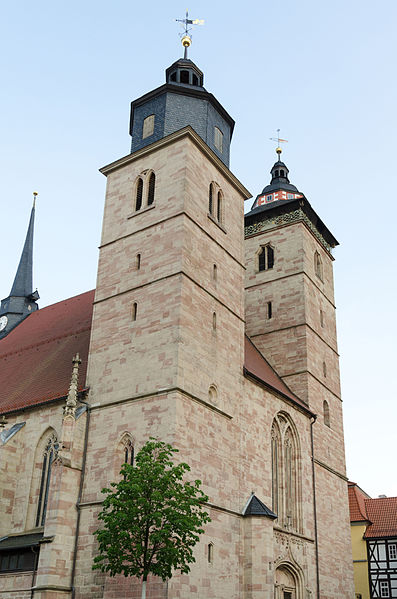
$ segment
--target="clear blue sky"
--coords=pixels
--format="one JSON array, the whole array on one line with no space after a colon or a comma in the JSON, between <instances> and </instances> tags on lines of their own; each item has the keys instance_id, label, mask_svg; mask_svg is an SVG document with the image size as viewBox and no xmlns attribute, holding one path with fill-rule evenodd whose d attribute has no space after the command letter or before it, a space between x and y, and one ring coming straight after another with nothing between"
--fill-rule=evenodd
<instances>
[{"instance_id":1,"label":"clear blue sky","mask_svg":"<svg viewBox=\"0 0 397 599\"><path fill-rule=\"evenodd\" d=\"M255 196L269 180L269 171L274 161L274 144L268 140L278 127L287 142L283 156L290 169L290 179L305 195L341 244L335 251L335 282L345 421L348 476L374 497L381 493L397 495L395 458L397 402L393 373L396 363L396 253L394 244L397 216L396 199L396 29L397 3L393 0L357 0L325 2L310 0L264 0L241 3L197 1L189 5L191 16L205 19L205 26L195 28L190 56L205 73L205 84L237 122L232 144L231 169ZM1 297L8 296L19 257L28 221L33 189L39 191L36 222L34 283L40 291L41 307L94 287L106 180L97 169L129 152L129 101L164 83L164 70L182 54L175 19L184 15L185 5L176 2L92 1L22 0L3 4L0 36L1 226L0 249L2 257Z\"/></svg>"}]
</instances>

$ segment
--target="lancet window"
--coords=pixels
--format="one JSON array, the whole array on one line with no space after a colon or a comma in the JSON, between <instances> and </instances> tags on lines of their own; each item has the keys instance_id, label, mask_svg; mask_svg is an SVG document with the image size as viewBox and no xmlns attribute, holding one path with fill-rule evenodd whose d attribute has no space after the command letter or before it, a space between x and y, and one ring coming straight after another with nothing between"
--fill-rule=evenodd
<instances>
[{"instance_id":1,"label":"lancet window","mask_svg":"<svg viewBox=\"0 0 397 599\"><path fill-rule=\"evenodd\" d=\"M316 276L322 281L323 281L323 267L322 260L320 254L316 251L314 255L314 267Z\"/></svg>"},{"instance_id":2,"label":"lancet window","mask_svg":"<svg viewBox=\"0 0 397 599\"><path fill-rule=\"evenodd\" d=\"M156 177L154 171L145 170L138 176L135 182L134 190L134 208L135 212L148 207L154 204L155 198Z\"/></svg>"},{"instance_id":3,"label":"lancet window","mask_svg":"<svg viewBox=\"0 0 397 599\"><path fill-rule=\"evenodd\" d=\"M286 414L279 413L273 421L271 432L271 453L272 475L272 509L277 514L279 525L289 530L301 532L301 516L300 497L301 493L299 472L300 468L298 441L297 434L293 425L289 418Z\"/></svg>"},{"instance_id":4,"label":"lancet window","mask_svg":"<svg viewBox=\"0 0 397 599\"><path fill-rule=\"evenodd\" d=\"M258 270L261 271L272 269L274 265L274 249L270 244L261 247L258 253Z\"/></svg>"},{"instance_id":5,"label":"lancet window","mask_svg":"<svg viewBox=\"0 0 397 599\"><path fill-rule=\"evenodd\" d=\"M53 432L48 439L43 454L43 458L40 482L38 502L35 525L36 527L43 526L45 522L48 500L51 475L52 465L58 453L59 445L56 435Z\"/></svg>"}]
</instances>

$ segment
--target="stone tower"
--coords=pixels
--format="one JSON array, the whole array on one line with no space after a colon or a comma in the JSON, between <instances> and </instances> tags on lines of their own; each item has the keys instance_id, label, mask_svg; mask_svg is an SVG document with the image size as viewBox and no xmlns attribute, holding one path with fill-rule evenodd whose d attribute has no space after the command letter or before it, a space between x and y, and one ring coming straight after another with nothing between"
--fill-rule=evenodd
<instances>
[{"instance_id":1,"label":"stone tower","mask_svg":"<svg viewBox=\"0 0 397 599\"><path fill-rule=\"evenodd\" d=\"M320 597L327 597L326 589L332 588L332 573L340 568L340 556L348 560L351 550L347 534L348 523L343 429L335 314L332 249L339 244L303 195L288 179L288 169L279 157L271 170L272 180L257 197L250 212L245 216L246 283L245 305L246 327L248 335L293 392L297 394L318 417L312 429L315 483L314 494L316 515L322 526L318 530L318 564Z\"/></svg>"}]
</instances>

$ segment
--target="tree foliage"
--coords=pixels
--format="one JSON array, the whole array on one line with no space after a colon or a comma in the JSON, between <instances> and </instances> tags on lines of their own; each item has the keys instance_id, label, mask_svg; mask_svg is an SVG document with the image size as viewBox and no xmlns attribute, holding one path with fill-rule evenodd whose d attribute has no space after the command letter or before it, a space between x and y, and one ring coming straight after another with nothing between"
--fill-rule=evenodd
<instances>
[{"instance_id":1,"label":"tree foliage","mask_svg":"<svg viewBox=\"0 0 397 599\"><path fill-rule=\"evenodd\" d=\"M211 520L203 505L209 498L200 490L201 481L184 482L184 476L190 469L186 463L174 464L172 457L179 451L170 445L151 438L137 454L135 466L124 464L121 470L123 478L120 482L111 484L112 489L105 488L101 492L107 495L103 503L103 508L98 517L103 523L103 527L95 532L99 546L99 555L95 557L93 567L114 576L121 573L127 576L142 577L144 583L150 573L165 580L171 577L173 570L179 570L183 573L189 572L191 563L195 561L193 549L203 531L202 525Z\"/></svg>"}]
</instances>

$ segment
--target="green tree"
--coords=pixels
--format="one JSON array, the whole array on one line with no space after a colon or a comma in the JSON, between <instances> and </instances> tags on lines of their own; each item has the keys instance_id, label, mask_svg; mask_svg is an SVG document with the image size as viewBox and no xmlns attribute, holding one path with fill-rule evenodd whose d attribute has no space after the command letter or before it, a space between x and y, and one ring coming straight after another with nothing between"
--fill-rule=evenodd
<instances>
[{"instance_id":1,"label":"green tree","mask_svg":"<svg viewBox=\"0 0 397 599\"><path fill-rule=\"evenodd\" d=\"M202 525L211 520L203 505L209 498L200 490L201 481L184 482L185 473L191 470L186 463L174 464L172 457L179 451L168 444L151 438L136 455L135 465L123 464L120 474L124 477L117 483L111 483L112 489L105 488L101 492L107 495L103 503L103 508L98 517L103 523L103 527L95 532L99 546L99 555L95 557L93 567L114 576L121 573L125 576L134 576L142 578L142 599L146 598L146 583L149 573L158 576L165 580L171 577L173 570L179 570L183 573L189 573L191 563L195 561L193 549L203 531Z\"/></svg>"}]
</instances>

